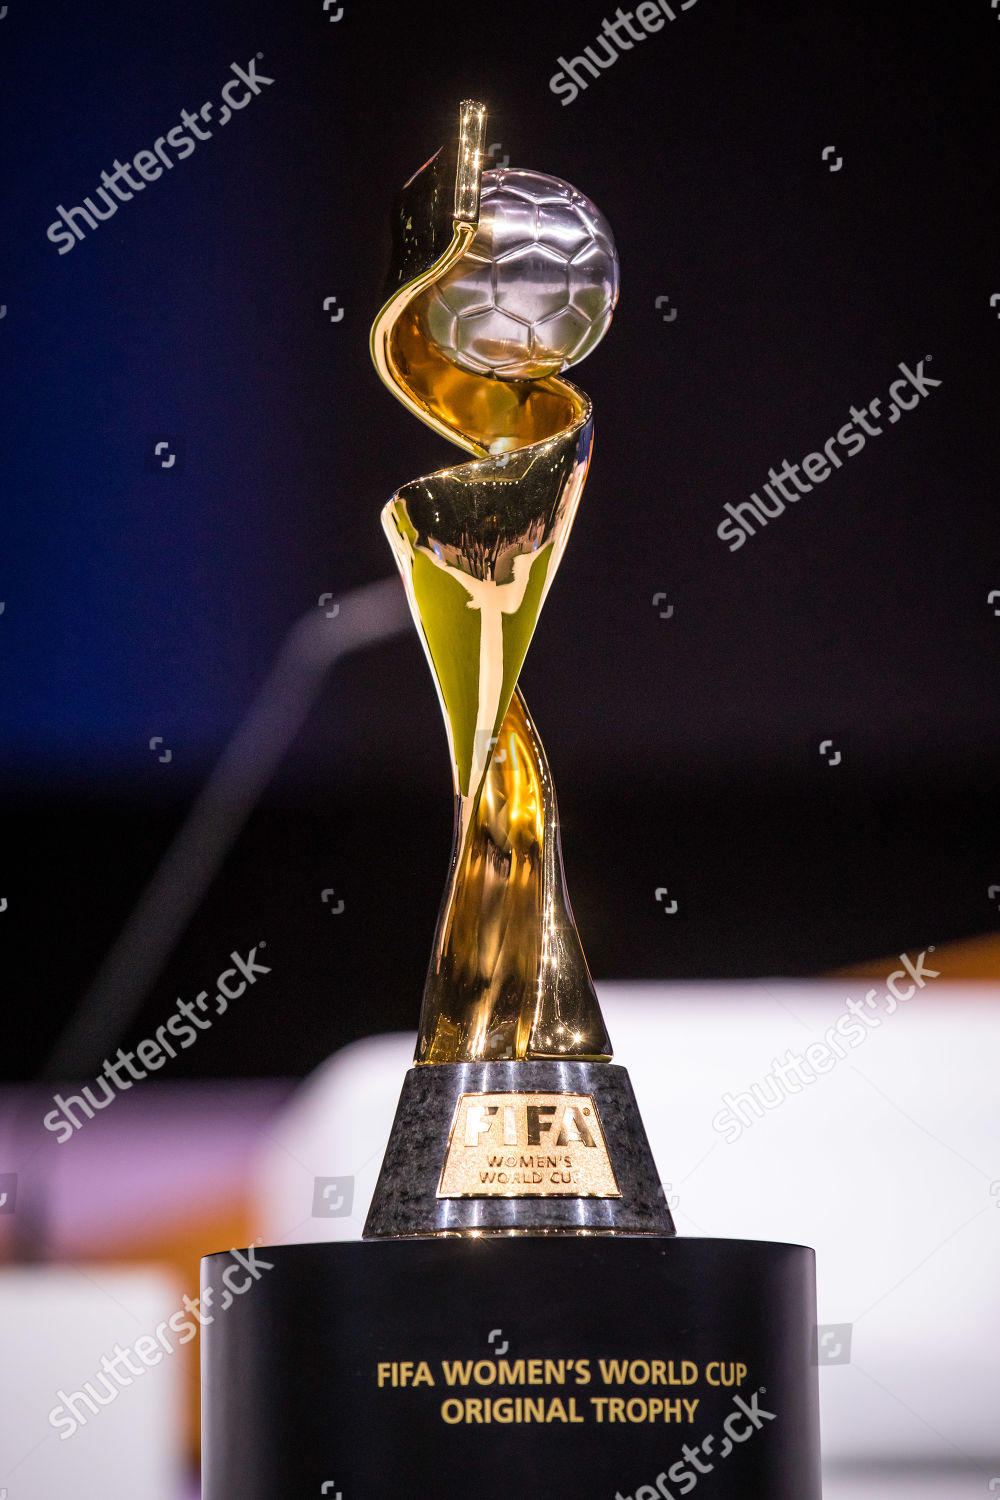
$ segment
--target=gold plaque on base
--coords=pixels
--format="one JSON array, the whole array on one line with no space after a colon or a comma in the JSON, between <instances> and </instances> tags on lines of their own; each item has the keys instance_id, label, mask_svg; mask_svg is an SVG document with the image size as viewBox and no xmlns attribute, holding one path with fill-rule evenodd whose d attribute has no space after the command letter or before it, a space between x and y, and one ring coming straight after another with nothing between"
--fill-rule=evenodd
<instances>
[{"instance_id":1,"label":"gold plaque on base","mask_svg":"<svg viewBox=\"0 0 1000 1500\"><path fill-rule=\"evenodd\" d=\"M474 1092L460 1094L452 1123L445 1162L437 1194L438 1198L559 1196L621 1198L594 1098L590 1094L509 1092L497 1093Z\"/></svg>"}]
</instances>

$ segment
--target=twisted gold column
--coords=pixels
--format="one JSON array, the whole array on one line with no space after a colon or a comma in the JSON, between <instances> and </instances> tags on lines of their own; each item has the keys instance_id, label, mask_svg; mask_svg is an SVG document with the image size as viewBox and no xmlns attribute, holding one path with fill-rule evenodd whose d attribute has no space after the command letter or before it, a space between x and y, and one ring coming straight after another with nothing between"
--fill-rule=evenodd
<instances>
[{"instance_id":1,"label":"twisted gold column","mask_svg":"<svg viewBox=\"0 0 1000 1500\"><path fill-rule=\"evenodd\" d=\"M372 357L385 383L417 417L476 457L472 461L409 482L391 498L382 516L435 681L447 729L456 797L455 841L451 868L425 987L416 1058L422 1064L505 1058L609 1059L611 1048L572 915L564 879L555 795L548 762L516 683L541 609L561 559L588 471L593 429L590 401L580 390L555 376L526 380L472 374L449 359L424 333L423 300L466 251L478 224L484 110L465 104L455 153L440 152L407 185L400 202L390 294L372 329Z\"/></svg>"}]
</instances>

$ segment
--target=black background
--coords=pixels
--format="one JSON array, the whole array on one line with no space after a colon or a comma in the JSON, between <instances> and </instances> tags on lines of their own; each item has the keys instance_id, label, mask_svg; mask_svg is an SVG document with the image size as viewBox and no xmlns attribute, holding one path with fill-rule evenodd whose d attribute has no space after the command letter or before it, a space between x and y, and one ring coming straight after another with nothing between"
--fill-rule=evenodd
<instances>
[{"instance_id":1,"label":"black background","mask_svg":"<svg viewBox=\"0 0 1000 1500\"><path fill-rule=\"evenodd\" d=\"M750 6L702 0L620 58L568 107L547 86L560 57L582 52L610 7L410 7L345 2L340 22L314 4L10 5L0 27L8 87L4 131L4 443L0 567L3 744L2 985L11 1017L3 1073L28 1078L42 1063L261 683L287 631L317 600L392 571L378 511L398 485L457 458L381 387L366 351L387 257L389 207L399 186L445 138L462 97L483 98L498 157L565 178L593 198L612 223L622 260L622 296L608 337L572 377L596 404L596 456L573 536L521 677L557 780L570 894L596 977L806 974L995 929L999 621L986 597L999 586L996 379L1000 326L996 163L1000 10L854 4ZM352 1036L414 1024L452 833L446 738L415 633L340 667L128 1032L133 1042L215 979L230 952L266 940L271 976L171 1068L199 1074L300 1074ZM45 235L58 204L79 204L117 157L125 161L206 100L257 53L270 85L214 137L62 257ZM861 406L926 357L941 386L735 554L715 534L726 504L744 501L780 463L819 448ZM178 473L151 473L146 448L161 433L184 441ZM321 304L333 294L346 314L331 325ZM346 907L335 917L320 895L332 886ZM825 738L842 751L836 768L818 754ZM147 746L157 734L173 753L165 765ZM660 590L675 609L665 621L651 602Z\"/></svg>"}]
</instances>

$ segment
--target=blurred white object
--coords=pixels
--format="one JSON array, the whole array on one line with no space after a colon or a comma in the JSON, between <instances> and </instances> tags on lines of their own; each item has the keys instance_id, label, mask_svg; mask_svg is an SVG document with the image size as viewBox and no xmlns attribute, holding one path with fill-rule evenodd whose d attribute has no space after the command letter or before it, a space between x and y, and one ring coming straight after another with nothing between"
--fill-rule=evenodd
<instances>
[{"instance_id":1,"label":"blurred white object","mask_svg":"<svg viewBox=\"0 0 1000 1500\"><path fill-rule=\"evenodd\" d=\"M880 1467L867 1471L857 1471L846 1474L824 1473L823 1500L993 1500L1000 1491L1000 1477L991 1475L997 1482L988 1488L988 1479L981 1468L941 1469L924 1470L913 1464L903 1464L897 1472Z\"/></svg>"},{"instance_id":2,"label":"blurred white object","mask_svg":"<svg viewBox=\"0 0 1000 1500\"><path fill-rule=\"evenodd\" d=\"M863 1025L845 1006L885 987L868 980L598 985L617 1061L628 1068L680 1234L800 1242L817 1249L819 1325L839 1325L822 1340L821 1388L824 1456L828 1459L982 1466L968 1493L986 1494L990 1475L1000 1475L1000 1364L994 1347L1000 1304L1000 1116L997 1106L996 1060L1000 1053L1000 988L985 984L946 985L936 978L891 1013L876 1001ZM396 1034L358 1042L337 1054L308 1079L273 1125L259 1164L261 1232L270 1243L359 1238L387 1140L404 1072L411 1062L414 1036ZM836 1023L837 1056L782 1085L775 1081L775 1063L823 1042ZM724 1095L751 1094L754 1083L769 1106L744 1107L743 1129L723 1128ZM844 1496L892 1492L842 1481Z\"/></svg>"},{"instance_id":3,"label":"blurred white object","mask_svg":"<svg viewBox=\"0 0 1000 1500\"><path fill-rule=\"evenodd\" d=\"M79 1267L5 1269L0 1275L0 1492L15 1500L52 1500L62 1496L85 1500L176 1500L183 1483L183 1424L180 1361L164 1352L160 1362L145 1364L133 1350L137 1340L151 1335L181 1307L182 1289L173 1278L150 1269L131 1270L89 1265ZM117 1366L127 1384L101 1379L102 1357L115 1360L115 1345L131 1357ZM66 1396L83 1420L73 1431L70 1413L55 1427L48 1415L62 1405ZM107 1404L94 1403L85 1389L88 1382ZM149 1361L153 1346L142 1344ZM130 1376L129 1366L144 1370Z\"/></svg>"}]
</instances>

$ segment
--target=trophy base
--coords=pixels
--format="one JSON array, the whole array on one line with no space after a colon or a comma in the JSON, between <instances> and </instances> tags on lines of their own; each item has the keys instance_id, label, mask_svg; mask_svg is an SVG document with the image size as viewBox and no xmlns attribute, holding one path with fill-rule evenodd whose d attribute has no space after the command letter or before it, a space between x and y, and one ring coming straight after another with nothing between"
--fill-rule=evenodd
<instances>
[{"instance_id":1,"label":"trophy base","mask_svg":"<svg viewBox=\"0 0 1000 1500\"><path fill-rule=\"evenodd\" d=\"M545 1059L422 1065L408 1070L364 1231L364 1239L456 1234L595 1233L671 1235L675 1232L626 1070L609 1062Z\"/></svg>"},{"instance_id":2,"label":"trophy base","mask_svg":"<svg viewBox=\"0 0 1000 1500\"><path fill-rule=\"evenodd\" d=\"M794 1245L678 1238L489 1237L254 1247L255 1278L227 1300L223 1275L234 1264L228 1253L203 1260L202 1296L213 1317L202 1332L204 1500L272 1500L276 1496L331 1496L331 1500L508 1499L517 1494L548 1500L671 1500L700 1491L729 1500L820 1500L817 1369L814 1361L815 1287L813 1251Z\"/></svg>"}]
</instances>

